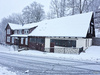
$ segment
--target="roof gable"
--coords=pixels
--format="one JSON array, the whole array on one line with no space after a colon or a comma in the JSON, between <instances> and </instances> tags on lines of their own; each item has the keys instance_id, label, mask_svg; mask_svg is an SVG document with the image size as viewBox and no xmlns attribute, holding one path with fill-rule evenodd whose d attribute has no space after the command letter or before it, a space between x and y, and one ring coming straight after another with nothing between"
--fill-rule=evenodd
<instances>
[{"instance_id":1,"label":"roof gable","mask_svg":"<svg viewBox=\"0 0 100 75\"><path fill-rule=\"evenodd\" d=\"M49 20L47 20L37 23L38 27L30 34L28 35L31 36L59 36L74 37L86 37L88 29L89 29L90 23L92 16L93 12L89 12L89 13L80 14L72 16L68 16L66 17L60 18Z\"/></svg>"},{"instance_id":2,"label":"roof gable","mask_svg":"<svg viewBox=\"0 0 100 75\"><path fill-rule=\"evenodd\" d=\"M10 28L11 29L8 23L5 29L6 30Z\"/></svg>"},{"instance_id":3,"label":"roof gable","mask_svg":"<svg viewBox=\"0 0 100 75\"><path fill-rule=\"evenodd\" d=\"M23 25L16 24L8 23L11 29L14 30L27 29L28 29L38 26L34 23L35 24L26 24L22 26Z\"/></svg>"}]
</instances>

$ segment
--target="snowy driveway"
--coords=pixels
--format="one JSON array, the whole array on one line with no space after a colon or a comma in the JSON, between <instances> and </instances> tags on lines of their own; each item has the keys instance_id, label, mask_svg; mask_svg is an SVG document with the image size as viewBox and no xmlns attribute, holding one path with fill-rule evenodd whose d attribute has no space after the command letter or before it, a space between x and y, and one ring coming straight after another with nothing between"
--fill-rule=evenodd
<instances>
[{"instance_id":1,"label":"snowy driveway","mask_svg":"<svg viewBox=\"0 0 100 75\"><path fill-rule=\"evenodd\" d=\"M17 75L100 75L100 63L86 62L85 60L84 62L80 61L67 60L61 59L50 58L46 57L32 56L28 56L16 54L13 54L0 52L0 64L4 66L9 67L9 71L10 70L17 73ZM27 72L29 73L26 73Z\"/></svg>"}]
</instances>

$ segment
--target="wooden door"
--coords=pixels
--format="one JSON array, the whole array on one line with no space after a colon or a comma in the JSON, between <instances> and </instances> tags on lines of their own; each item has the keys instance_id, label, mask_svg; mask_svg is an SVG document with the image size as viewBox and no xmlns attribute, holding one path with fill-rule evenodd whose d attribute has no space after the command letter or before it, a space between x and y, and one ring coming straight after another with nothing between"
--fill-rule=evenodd
<instances>
[{"instance_id":1,"label":"wooden door","mask_svg":"<svg viewBox=\"0 0 100 75\"><path fill-rule=\"evenodd\" d=\"M25 46L25 37L23 40L23 46Z\"/></svg>"},{"instance_id":2,"label":"wooden door","mask_svg":"<svg viewBox=\"0 0 100 75\"><path fill-rule=\"evenodd\" d=\"M40 50L43 51L44 51L44 44L40 44Z\"/></svg>"},{"instance_id":3,"label":"wooden door","mask_svg":"<svg viewBox=\"0 0 100 75\"><path fill-rule=\"evenodd\" d=\"M50 52L54 52L54 43L50 43Z\"/></svg>"}]
</instances>

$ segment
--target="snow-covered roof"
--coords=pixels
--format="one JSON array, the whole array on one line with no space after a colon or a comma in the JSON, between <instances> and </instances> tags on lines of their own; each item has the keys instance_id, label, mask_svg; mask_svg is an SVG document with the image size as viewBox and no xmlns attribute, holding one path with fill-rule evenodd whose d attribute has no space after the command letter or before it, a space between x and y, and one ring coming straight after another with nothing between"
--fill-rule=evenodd
<instances>
[{"instance_id":1,"label":"snow-covered roof","mask_svg":"<svg viewBox=\"0 0 100 75\"><path fill-rule=\"evenodd\" d=\"M50 20L46 20L38 23L35 25L39 25L38 26L34 31L31 31L33 32L28 35L31 36L57 36L72 37L86 37L87 33L87 32L89 28L90 23L93 12L89 12L89 13L80 14L71 16L69 16L61 18L54 19Z\"/></svg>"},{"instance_id":2,"label":"snow-covered roof","mask_svg":"<svg viewBox=\"0 0 100 75\"><path fill-rule=\"evenodd\" d=\"M16 30L23 29L28 29L38 26L34 23L28 24L22 25L24 26L16 24L8 23L12 30Z\"/></svg>"},{"instance_id":3,"label":"snow-covered roof","mask_svg":"<svg viewBox=\"0 0 100 75\"><path fill-rule=\"evenodd\" d=\"M28 34L14 34L12 35L10 36L12 37L28 37Z\"/></svg>"},{"instance_id":4,"label":"snow-covered roof","mask_svg":"<svg viewBox=\"0 0 100 75\"><path fill-rule=\"evenodd\" d=\"M100 6L97 8L100 9Z\"/></svg>"}]
</instances>

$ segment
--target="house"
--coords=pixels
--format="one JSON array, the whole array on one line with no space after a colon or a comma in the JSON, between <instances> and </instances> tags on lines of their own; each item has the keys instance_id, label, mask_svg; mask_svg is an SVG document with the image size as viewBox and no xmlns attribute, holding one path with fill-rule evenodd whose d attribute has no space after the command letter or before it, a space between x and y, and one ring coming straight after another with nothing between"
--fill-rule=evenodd
<instances>
[{"instance_id":1,"label":"house","mask_svg":"<svg viewBox=\"0 0 100 75\"><path fill-rule=\"evenodd\" d=\"M94 22L93 17L93 13L91 12L88 13L80 14L72 16L60 18L49 20L47 20L37 23L38 27L33 31L29 34L29 47L34 49L43 51L43 50L47 52L51 52L64 53L74 53L78 51L82 49L82 47L84 51L85 50L90 46L92 45L92 37L95 37Z\"/></svg>"},{"instance_id":2,"label":"house","mask_svg":"<svg viewBox=\"0 0 100 75\"><path fill-rule=\"evenodd\" d=\"M27 24L23 26L21 25L8 23L6 29L6 43L12 45L17 45L21 47L21 46L24 47L28 47L28 34L30 34L37 26L38 25L31 24Z\"/></svg>"},{"instance_id":3,"label":"house","mask_svg":"<svg viewBox=\"0 0 100 75\"><path fill-rule=\"evenodd\" d=\"M26 37L28 38L28 42L27 44L29 48L37 50L49 52L64 53L78 53L82 50L86 50L88 47L92 45L92 37L95 37L94 22L93 16L93 12L88 12L90 13L79 14L71 16L64 17L50 20L45 20L37 23L33 23L32 26L34 25L32 32L31 32L27 35L17 34L18 35L14 34L9 36L13 37L17 37L21 40L20 45L23 44L22 38ZM18 29L14 29L16 34L17 30L18 32L20 28L20 27ZM25 29L23 26L21 29L21 31L23 27Z\"/></svg>"}]
</instances>

